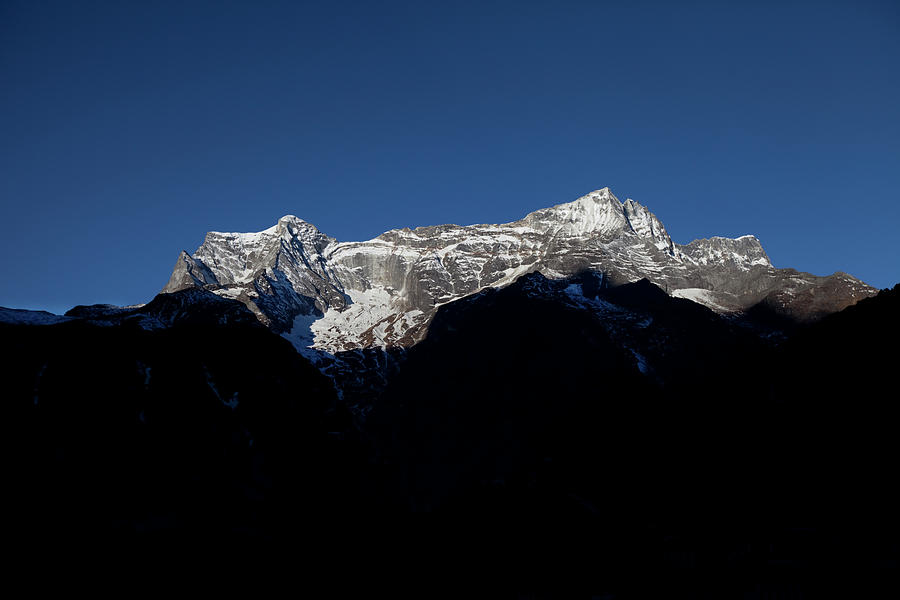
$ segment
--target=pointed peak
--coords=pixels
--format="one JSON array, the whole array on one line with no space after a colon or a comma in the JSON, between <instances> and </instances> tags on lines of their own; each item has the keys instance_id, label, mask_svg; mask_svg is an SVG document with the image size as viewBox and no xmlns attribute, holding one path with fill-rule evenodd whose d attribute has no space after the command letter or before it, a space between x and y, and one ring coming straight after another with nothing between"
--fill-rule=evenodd
<instances>
[{"instance_id":1,"label":"pointed peak","mask_svg":"<svg viewBox=\"0 0 900 600\"><path fill-rule=\"evenodd\" d=\"M591 206L596 205L604 208L620 208L622 203L611 191L607 186L584 195L571 202L558 205L552 208L580 205L585 206Z\"/></svg>"},{"instance_id":2,"label":"pointed peak","mask_svg":"<svg viewBox=\"0 0 900 600\"><path fill-rule=\"evenodd\" d=\"M622 204L612 192L609 187L605 187L593 191L577 199L576 202L590 199L596 202L613 200L620 205Z\"/></svg>"},{"instance_id":3,"label":"pointed peak","mask_svg":"<svg viewBox=\"0 0 900 600\"><path fill-rule=\"evenodd\" d=\"M313 224L293 215L285 215L279 219L275 226L266 231L268 233L274 233L282 236L299 237L310 240L322 238L326 242L333 239L323 233Z\"/></svg>"},{"instance_id":4,"label":"pointed peak","mask_svg":"<svg viewBox=\"0 0 900 600\"><path fill-rule=\"evenodd\" d=\"M553 229L557 235L576 236L599 234L612 235L622 230L625 220L621 203L607 187L586 194L573 201L538 210L528 214L524 219L516 222L544 231Z\"/></svg>"},{"instance_id":5,"label":"pointed peak","mask_svg":"<svg viewBox=\"0 0 900 600\"><path fill-rule=\"evenodd\" d=\"M279 224L284 223L300 224L307 223L306 221L292 214L288 214L281 217L278 221Z\"/></svg>"},{"instance_id":6,"label":"pointed peak","mask_svg":"<svg viewBox=\"0 0 900 600\"><path fill-rule=\"evenodd\" d=\"M176 262L170 279L162 291L162 293L169 293L191 287L202 287L211 283L216 284L218 282L215 276L202 261L195 258L190 255L184 250L182 250Z\"/></svg>"}]
</instances>

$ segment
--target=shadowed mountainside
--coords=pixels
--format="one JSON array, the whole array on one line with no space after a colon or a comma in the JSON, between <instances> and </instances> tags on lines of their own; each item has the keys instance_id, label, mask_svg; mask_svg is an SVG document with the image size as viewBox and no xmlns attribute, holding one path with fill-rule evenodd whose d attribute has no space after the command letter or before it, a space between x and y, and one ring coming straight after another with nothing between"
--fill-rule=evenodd
<instances>
[{"instance_id":1,"label":"shadowed mountainside","mask_svg":"<svg viewBox=\"0 0 900 600\"><path fill-rule=\"evenodd\" d=\"M5 391L2 411L15 449L13 482L9 495L17 509L16 526L30 542L72 540L82 536L133 542L192 540L236 542L243 537L255 538L326 512L339 511L345 500L354 496L355 478L345 476L362 461L343 463L343 453L357 451L346 433L351 421L337 401L331 383L293 350L289 343L268 331L238 302L220 299L191 316L179 308L197 304L169 294L144 307L144 315L99 324L76 320L48 326L0 325L8 355L1 365ZM147 320L168 315L172 324L164 328L146 330Z\"/></svg>"},{"instance_id":2,"label":"shadowed mountainside","mask_svg":"<svg viewBox=\"0 0 900 600\"><path fill-rule=\"evenodd\" d=\"M161 296L146 306L122 312L100 307L73 309L70 320L51 325L0 325L4 341L13 351L3 364L5 423L15 424L12 488L20 527L28 535L55 541L89 533L141 545L152 540L164 546L186 538L241 545L241 539L280 545L300 536L318 548L341 552L348 564L379 560L384 539L406 542L403 561L426 567L457 548L502 576L561 563L577 587L628 596L732 590L723 573L742 573L764 593L814 595L827 589L798 575L805 568L870 570L897 564L898 540L892 472L897 452L891 393L900 292L896 287L810 326L794 326L786 342L772 334L770 321L724 317L688 300L673 298L647 281L609 288L597 273L584 272L562 281L531 274L502 289L490 289L439 308L424 340L405 353L363 416L354 419L325 378L282 339L258 323L241 304L196 289ZM659 574L693 566L719 574L702 582L659 578ZM833 589L877 591L878 573L864 580L828 581Z\"/></svg>"}]
</instances>

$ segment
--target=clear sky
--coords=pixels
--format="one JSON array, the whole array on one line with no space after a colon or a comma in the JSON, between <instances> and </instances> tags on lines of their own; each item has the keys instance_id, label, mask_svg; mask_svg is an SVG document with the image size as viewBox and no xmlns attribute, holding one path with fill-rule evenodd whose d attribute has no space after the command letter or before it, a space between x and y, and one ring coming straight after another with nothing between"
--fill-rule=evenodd
<instances>
[{"instance_id":1,"label":"clear sky","mask_svg":"<svg viewBox=\"0 0 900 600\"><path fill-rule=\"evenodd\" d=\"M714 235L757 234L775 265L824 274L845 270L880 288L900 280L900 3L857 0L842 2L490 2L315 2L52 2L3 0L0 4L0 305L63 311L78 303L145 303L165 284L180 249L195 250L208 230L257 232L294 213L341 240L369 239L390 228L445 223L505 222L608 185L620 199L633 198L657 213L677 243Z\"/></svg>"}]
</instances>

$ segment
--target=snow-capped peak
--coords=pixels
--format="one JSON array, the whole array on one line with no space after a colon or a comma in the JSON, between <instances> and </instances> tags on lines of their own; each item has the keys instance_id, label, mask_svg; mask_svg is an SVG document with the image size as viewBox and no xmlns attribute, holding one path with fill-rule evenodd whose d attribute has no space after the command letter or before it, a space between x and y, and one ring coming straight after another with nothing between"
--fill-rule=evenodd
<instances>
[{"instance_id":1,"label":"snow-capped peak","mask_svg":"<svg viewBox=\"0 0 900 600\"><path fill-rule=\"evenodd\" d=\"M278 221L280 223L284 222L287 223L306 223L306 221L292 214L288 214L281 217Z\"/></svg>"},{"instance_id":2,"label":"snow-capped peak","mask_svg":"<svg viewBox=\"0 0 900 600\"><path fill-rule=\"evenodd\" d=\"M307 230L311 229L318 232L318 229L310 223L294 215L285 215L279 219L277 223L274 227L275 231L282 233L286 232L292 235L301 230Z\"/></svg>"},{"instance_id":3,"label":"snow-capped peak","mask_svg":"<svg viewBox=\"0 0 900 600\"><path fill-rule=\"evenodd\" d=\"M621 232L625 224L622 204L608 188L602 188L585 195L573 201L532 212L520 221L512 225L524 224L542 232L550 232L568 237L578 237L589 235L611 236Z\"/></svg>"}]
</instances>

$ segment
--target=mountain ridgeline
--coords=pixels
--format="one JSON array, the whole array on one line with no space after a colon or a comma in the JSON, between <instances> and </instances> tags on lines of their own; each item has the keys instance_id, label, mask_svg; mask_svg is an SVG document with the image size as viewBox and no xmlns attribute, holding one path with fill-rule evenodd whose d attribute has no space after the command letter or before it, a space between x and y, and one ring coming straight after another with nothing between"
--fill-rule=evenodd
<instances>
[{"instance_id":1,"label":"mountain ridgeline","mask_svg":"<svg viewBox=\"0 0 900 600\"><path fill-rule=\"evenodd\" d=\"M606 187L568 203L536 211L515 222L498 225L447 225L391 230L367 242L339 242L298 217L284 216L275 226L258 233L210 233L193 256L183 251L163 292L199 287L242 302L264 323L302 349L309 347L331 353L375 347L410 347L422 339L438 307L486 289L505 286L527 273L538 272L553 280L591 271L602 274L606 284L615 285L646 279L673 295L692 299L720 312L740 312L761 304L794 320L810 321L839 310L877 291L843 272L824 277L774 267L756 237L701 239L682 246L673 242L662 223L648 209L630 199L622 204Z\"/></svg>"},{"instance_id":2,"label":"mountain ridgeline","mask_svg":"<svg viewBox=\"0 0 900 600\"><path fill-rule=\"evenodd\" d=\"M714 238L678 245L645 207L602 190L503 225L441 226L393 230L367 242L338 242L293 216L260 233L210 233L195 254L182 253L163 292L145 305L76 307L63 316L2 309L0 331L13 356L3 363L7 417L18 449L14 482L22 527L33 540L104 534L119 542L171 544L184 539L279 546L300 539L352 565L378 559L384 538L408 541L404 560L422 564L463 544L467 556L503 574L508 566L539 572L549 562L562 562L577 588L608 597L721 596L727 584L712 576L701 583L655 576L688 566L751 574L759 597L807 597L838 589L859 595L861 580L828 580L829 588L798 576L806 568L850 565L870 570L898 563L897 494L890 478L898 450L893 430L892 346L900 334L900 287L879 292L843 272L824 277L774 267L756 237ZM879 577L864 579L872 598Z\"/></svg>"}]
</instances>

